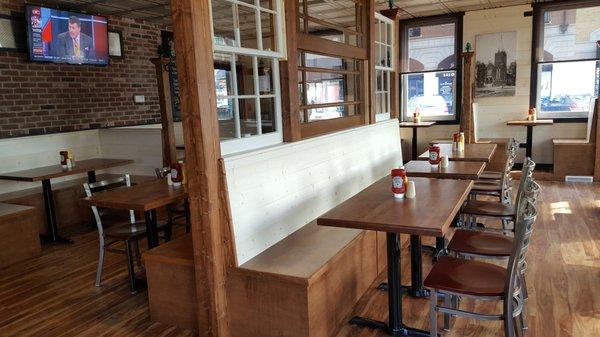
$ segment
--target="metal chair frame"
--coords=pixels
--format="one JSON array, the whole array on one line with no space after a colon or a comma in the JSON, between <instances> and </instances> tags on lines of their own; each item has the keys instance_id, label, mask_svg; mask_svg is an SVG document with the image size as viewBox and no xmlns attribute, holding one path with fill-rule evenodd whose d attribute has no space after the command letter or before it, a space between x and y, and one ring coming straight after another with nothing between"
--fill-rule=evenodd
<instances>
[{"instance_id":1,"label":"metal chair frame","mask_svg":"<svg viewBox=\"0 0 600 337\"><path fill-rule=\"evenodd\" d=\"M505 337L522 336L523 332L521 325L523 321L522 315L523 311L524 293L522 289L521 273L519 263L523 258L528 246L531 233L531 227L537 216L537 211L528 198L520 198L516 204L517 212L515 223L515 237L507 268L507 275L503 295L499 296L477 296L436 289L431 289L430 296L431 305L430 320L430 337L438 337L437 313L441 311L444 315L444 328L448 329L450 325L451 316L460 316L486 320L503 320ZM501 314L488 314L458 310L458 301L459 297L467 297L479 300L495 300L503 302L503 310ZM534 165L531 160L527 160L522 173L529 177ZM528 179L521 179L520 188L524 190ZM444 296L444 305L438 305L438 299L440 295ZM520 321L516 317L521 317Z\"/></svg>"}]
</instances>

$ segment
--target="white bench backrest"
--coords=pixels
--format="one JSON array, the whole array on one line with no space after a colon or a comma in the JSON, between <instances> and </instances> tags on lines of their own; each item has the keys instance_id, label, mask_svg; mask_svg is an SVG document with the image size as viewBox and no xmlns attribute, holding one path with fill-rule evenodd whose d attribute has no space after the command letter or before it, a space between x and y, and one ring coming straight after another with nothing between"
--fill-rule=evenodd
<instances>
[{"instance_id":1,"label":"white bench backrest","mask_svg":"<svg viewBox=\"0 0 600 337\"><path fill-rule=\"evenodd\" d=\"M586 136L586 142L589 143L591 139L592 130L593 124L594 113L596 109L597 102L594 98L590 98L590 109L588 113L587 131Z\"/></svg>"},{"instance_id":2,"label":"white bench backrest","mask_svg":"<svg viewBox=\"0 0 600 337\"><path fill-rule=\"evenodd\" d=\"M340 203L389 173L392 168L400 166L402 161L398 120L385 122L292 143L285 144L248 153L230 156L224 158L233 223L233 232L238 265L244 263Z\"/></svg>"}]
</instances>

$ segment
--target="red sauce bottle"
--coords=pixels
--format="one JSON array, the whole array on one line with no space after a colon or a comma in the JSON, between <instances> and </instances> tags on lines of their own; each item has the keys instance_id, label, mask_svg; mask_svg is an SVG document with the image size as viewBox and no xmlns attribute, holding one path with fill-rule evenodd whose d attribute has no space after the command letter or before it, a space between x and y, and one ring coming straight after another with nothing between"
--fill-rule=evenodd
<instances>
[{"instance_id":1,"label":"red sauce bottle","mask_svg":"<svg viewBox=\"0 0 600 337\"><path fill-rule=\"evenodd\" d=\"M402 197L406 191L406 189L408 182L408 177L404 167L398 169L394 169L391 171L392 183L392 192L398 197Z\"/></svg>"},{"instance_id":2,"label":"red sauce bottle","mask_svg":"<svg viewBox=\"0 0 600 337\"><path fill-rule=\"evenodd\" d=\"M171 167L171 178L174 184L175 185L179 185L182 183L183 179L183 174L182 165L179 163L173 163Z\"/></svg>"},{"instance_id":3,"label":"red sauce bottle","mask_svg":"<svg viewBox=\"0 0 600 337\"><path fill-rule=\"evenodd\" d=\"M441 159L441 152L440 147L436 144L431 144L428 149L429 151L429 163L432 165L437 165L440 163Z\"/></svg>"}]
</instances>

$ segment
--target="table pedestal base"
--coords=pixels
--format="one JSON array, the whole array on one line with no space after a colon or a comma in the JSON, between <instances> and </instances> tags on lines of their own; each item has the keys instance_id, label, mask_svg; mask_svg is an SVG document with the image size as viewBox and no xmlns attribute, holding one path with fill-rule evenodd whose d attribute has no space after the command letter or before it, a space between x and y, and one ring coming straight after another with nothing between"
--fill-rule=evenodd
<instances>
[{"instance_id":1,"label":"table pedestal base","mask_svg":"<svg viewBox=\"0 0 600 337\"><path fill-rule=\"evenodd\" d=\"M357 316L352 318L349 323L360 327L371 328L380 330L385 331L388 335L393 336L407 336L426 337L430 337L430 333L427 331L402 326L393 330L384 322L374 320Z\"/></svg>"}]
</instances>

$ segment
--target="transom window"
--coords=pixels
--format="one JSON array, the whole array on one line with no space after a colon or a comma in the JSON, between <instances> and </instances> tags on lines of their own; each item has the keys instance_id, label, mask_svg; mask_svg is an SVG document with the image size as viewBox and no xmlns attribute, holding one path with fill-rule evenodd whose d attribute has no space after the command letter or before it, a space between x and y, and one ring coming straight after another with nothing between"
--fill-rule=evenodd
<instances>
[{"instance_id":1,"label":"transom window","mask_svg":"<svg viewBox=\"0 0 600 337\"><path fill-rule=\"evenodd\" d=\"M402 28L402 73L401 77L402 87L402 118L410 121L415 113L419 113L423 120L438 121L454 121L458 119L459 105L456 98L460 96L460 85L461 63L458 56L462 42L460 38L462 29L462 16L454 16L453 17L409 20L401 22Z\"/></svg>"},{"instance_id":2,"label":"transom window","mask_svg":"<svg viewBox=\"0 0 600 337\"><path fill-rule=\"evenodd\" d=\"M375 51L376 57L375 61L376 83L375 97L376 121L381 121L389 119L391 115L391 79L394 68L395 53L394 52L394 21L384 16L379 13L375 13Z\"/></svg>"},{"instance_id":3,"label":"transom window","mask_svg":"<svg viewBox=\"0 0 600 337\"><path fill-rule=\"evenodd\" d=\"M587 117L595 99L599 94L600 71L600 6L591 6L591 2L575 3L536 7L536 20L538 27L538 34L534 38L538 43L538 47L533 49L539 51L535 56L536 63L533 68L532 79L533 92L531 105L537 107L540 118L568 118Z\"/></svg>"},{"instance_id":4,"label":"transom window","mask_svg":"<svg viewBox=\"0 0 600 337\"><path fill-rule=\"evenodd\" d=\"M225 154L266 146L282 142L281 105L279 77L279 62L283 54L283 24L281 20L283 6L279 0L266 1L262 0L212 0L214 55L214 70L217 101L217 111L222 151Z\"/></svg>"}]
</instances>

